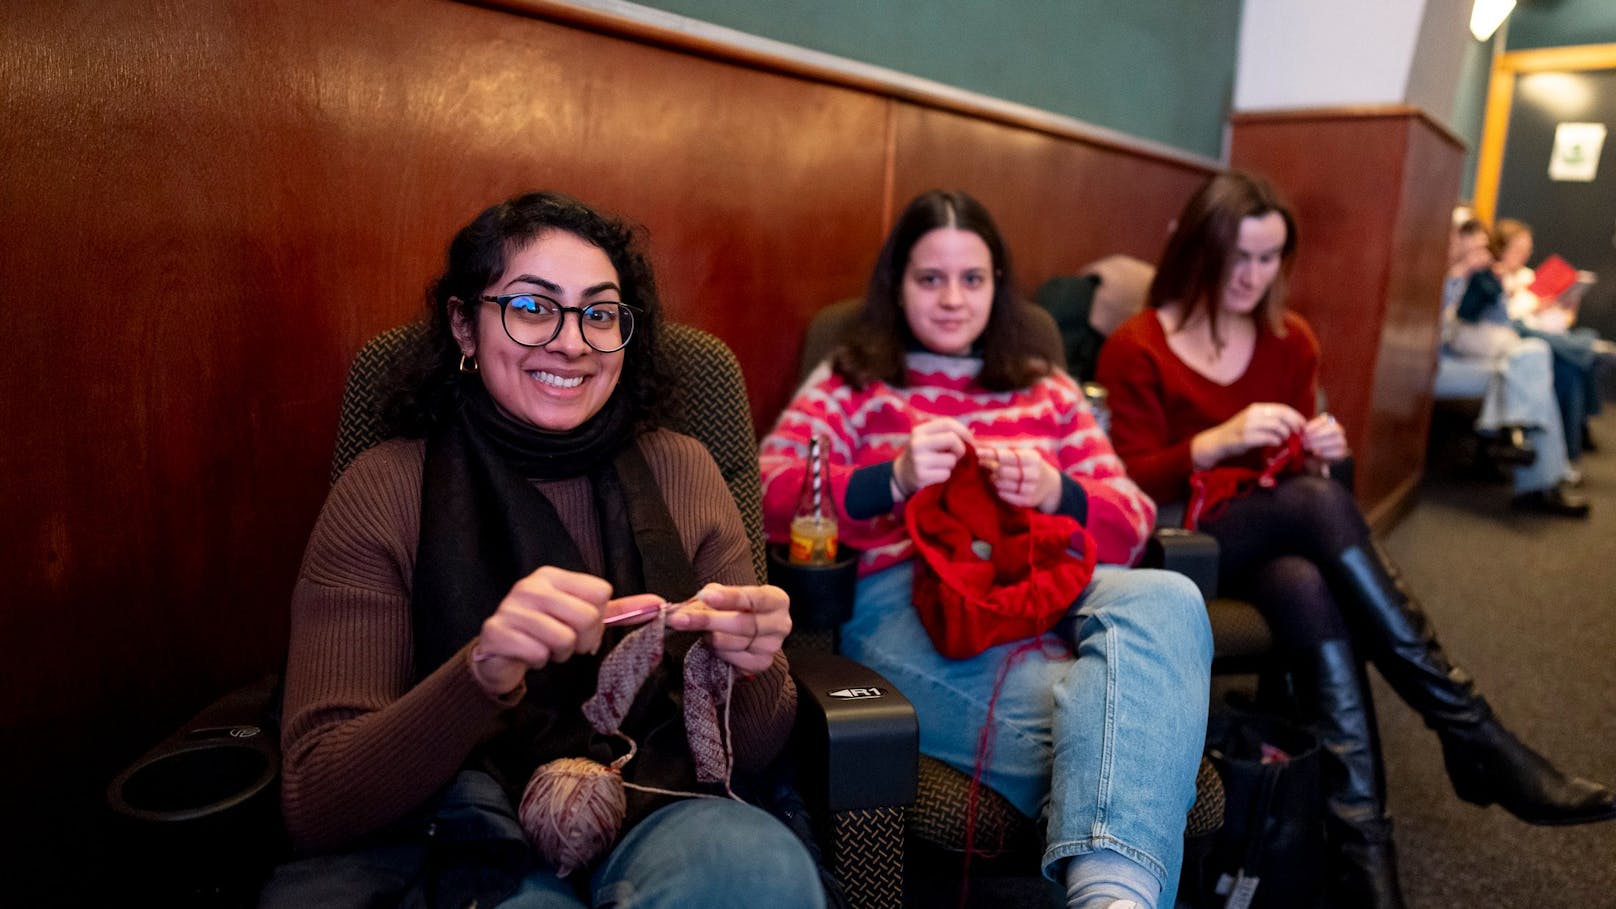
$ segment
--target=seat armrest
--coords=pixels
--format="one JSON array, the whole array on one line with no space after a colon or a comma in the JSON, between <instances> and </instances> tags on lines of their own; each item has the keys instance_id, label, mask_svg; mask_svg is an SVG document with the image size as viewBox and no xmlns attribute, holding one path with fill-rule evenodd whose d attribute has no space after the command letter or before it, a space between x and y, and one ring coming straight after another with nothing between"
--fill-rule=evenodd
<instances>
[{"instance_id":1,"label":"seat armrest","mask_svg":"<svg viewBox=\"0 0 1616 909\"><path fill-rule=\"evenodd\" d=\"M114 813L131 821L155 823L171 827L242 812L264 801L278 807L279 747L276 715L279 687L279 677L270 676L232 692L214 702L119 773L107 787L107 803Z\"/></svg>"},{"instance_id":2,"label":"seat armrest","mask_svg":"<svg viewBox=\"0 0 1616 909\"><path fill-rule=\"evenodd\" d=\"M1186 575L1194 582L1206 600L1210 601L1217 595L1219 548L1216 539L1202 532L1175 528L1157 528L1148 541L1141 566L1164 569Z\"/></svg>"},{"instance_id":3,"label":"seat armrest","mask_svg":"<svg viewBox=\"0 0 1616 909\"><path fill-rule=\"evenodd\" d=\"M1342 485L1349 492L1355 492L1355 478L1356 470L1354 457L1350 455L1343 459L1330 465L1330 478Z\"/></svg>"},{"instance_id":4,"label":"seat armrest","mask_svg":"<svg viewBox=\"0 0 1616 909\"><path fill-rule=\"evenodd\" d=\"M804 796L811 805L823 806L831 812L907 805L915 799L918 764L918 722L912 704L878 673L848 658L829 653L793 652L789 659L798 691L799 703L794 739Z\"/></svg>"}]
</instances>

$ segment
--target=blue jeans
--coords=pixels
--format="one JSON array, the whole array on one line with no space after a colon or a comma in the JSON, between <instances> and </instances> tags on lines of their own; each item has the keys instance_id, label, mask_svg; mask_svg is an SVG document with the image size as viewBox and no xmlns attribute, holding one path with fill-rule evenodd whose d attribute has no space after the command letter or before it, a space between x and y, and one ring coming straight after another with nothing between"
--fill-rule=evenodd
<instances>
[{"instance_id":1,"label":"blue jeans","mask_svg":"<svg viewBox=\"0 0 1616 909\"><path fill-rule=\"evenodd\" d=\"M1196 587L1183 576L1163 571L1101 567L1054 634L1072 645L1077 657L1047 655L1048 648L1028 652L1010 669L993 711L996 727L993 754L982 780L1030 817L1046 814L1044 874L1056 881L1066 858L1111 849L1145 868L1161 882L1164 904L1171 904L1181 864L1186 815L1195 798L1195 779L1204 743L1212 643L1205 605ZM1017 644L1000 645L964 661L938 655L912 606L912 563L904 563L860 580L852 618L842 629L842 652L880 672L909 698L918 712L921 751L966 773L974 772L978 739L1001 664Z\"/></svg>"},{"instance_id":2,"label":"blue jeans","mask_svg":"<svg viewBox=\"0 0 1616 909\"><path fill-rule=\"evenodd\" d=\"M1553 354L1553 383L1562 418L1564 442L1568 457L1574 462L1579 459L1583 449L1583 428L1587 418L1600 412L1601 389L1597 373L1598 356L1592 348L1598 334L1587 328L1575 328L1565 332L1542 332L1517 322L1515 328L1525 337L1537 338L1547 343Z\"/></svg>"},{"instance_id":3,"label":"blue jeans","mask_svg":"<svg viewBox=\"0 0 1616 909\"><path fill-rule=\"evenodd\" d=\"M633 827L589 880L592 901L581 902L573 886L547 871L530 872L514 895L499 904L500 909L581 909L586 906L644 909L682 909L686 907L797 909L824 909L823 891L816 868L804 846L786 826L760 808L726 799L688 799L663 807Z\"/></svg>"}]
</instances>

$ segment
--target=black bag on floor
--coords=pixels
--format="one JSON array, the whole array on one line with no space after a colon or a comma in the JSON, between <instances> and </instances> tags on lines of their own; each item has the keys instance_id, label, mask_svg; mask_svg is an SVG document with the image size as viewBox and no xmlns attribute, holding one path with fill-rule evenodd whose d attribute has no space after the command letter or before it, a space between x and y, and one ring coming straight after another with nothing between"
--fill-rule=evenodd
<instances>
[{"instance_id":1,"label":"black bag on floor","mask_svg":"<svg viewBox=\"0 0 1616 909\"><path fill-rule=\"evenodd\" d=\"M1319 747L1312 733L1278 717L1241 710L1216 713L1209 727L1208 755L1222 776L1226 792L1226 819L1209 854L1198 868L1185 868L1186 877L1193 874L1197 883L1196 905L1233 909L1298 909L1319 904L1326 862Z\"/></svg>"}]
</instances>

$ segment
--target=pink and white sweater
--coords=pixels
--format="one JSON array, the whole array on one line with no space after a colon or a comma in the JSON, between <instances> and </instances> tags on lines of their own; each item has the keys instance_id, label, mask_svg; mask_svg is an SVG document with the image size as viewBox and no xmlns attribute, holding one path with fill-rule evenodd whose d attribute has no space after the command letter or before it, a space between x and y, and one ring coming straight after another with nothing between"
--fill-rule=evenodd
<instances>
[{"instance_id":1,"label":"pink and white sweater","mask_svg":"<svg viewBox=\"0 0 1616 909\"><path fill-rule=\"evenodd\" d=\"M907 387L897 388L878 381L859 392L822 362L807 379L760 446L766 532L771 541L785 542L803 484L809 438L815 434L827 439L832 504L837 508L841 544L863 551L860 575L873 573L914 556L903 518L903 506L869 520L853 520L844 508L848 481L855 470L896 459L915 425L935 417L951 417L968 426L980 446L999 444L1032 447L1081 486L1087 497L1087 528L1096 542L1100 562L1130 565L1138 560L1155 520L1155 504L1130 480L1104 432L1098 427L1078 386L1066 373L1057 371L1026 388L1003 392L988 391L976 384L982 359L911 351L906 358Z\"/></svg>"}]
</instances>

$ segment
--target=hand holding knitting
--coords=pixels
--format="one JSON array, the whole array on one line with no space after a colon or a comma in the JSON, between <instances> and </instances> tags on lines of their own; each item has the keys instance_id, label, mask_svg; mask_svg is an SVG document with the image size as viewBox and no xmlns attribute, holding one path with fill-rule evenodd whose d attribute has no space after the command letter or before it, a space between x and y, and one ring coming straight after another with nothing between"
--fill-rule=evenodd
<instances>
[{"instance_id":1,"label":"hand holding knitting","mask_svg":"<svg viewBox=\"0 0 1616 909\"><path fill-rule=\"evenodd\" d=\"M491 696L500 697L518 688L528 671L568 660L576 653L592 653L600 646L603 630L602 620L607 611L618 611L661 601L655 594L644 594L612 600L610 583L594 576L545 565L517 582L483 624L480 637L472 650L472 673L481 688Z\"/></svg>"},{"instance_id":2,"label":"hand holding knitting","mask_svg":"<svg viewBox=\"0 0 1616 909\"><path fill-rule=\"evenodd\" d=\"M1334 417L1328 414L1318 414L1303 427L1303 446L1311 455L1325 462L1338 461L1346 457L1349 452L1344 430Z\"/></svg>"},{"instance_id":3,"label":"hand holding knitting","mask_svg":"<svg viewBox=\"0 0 1616 909\"><path fill-rule=\"evenodd\" d=\"M894 462L894 480L900 493L906 498L922 488L946 480L967 448L975 448L974 437L965 425L952 418L936 418L918 424L911 431L909 442Z\"/></svg>"},{"instance_id":4,"label":"hand holding knitting","mask_svg":"<svg viewBox=\"0 0 1616 909\"><path fill-rule=\"evenodd\" d=\"M1223 423L1197 434L1191 441L1191 455L1194 466L1199 469L1207 469L1228 458L1242 455L1249 451L1280 445L1293 434L1302 430L1306 421L1300 412L1285 404L1268 402L1251 404Z\"/></svg>"},{"instance_id":5,"label":"hand holding knitting","mask_svg":"<svg viewBox=\"0 0 1616 909\"><path fill-rule=\"evenodd\" d=\"M991 472L991 481L999 498L1012 506L1035 508L1047 514L1053 513L1059 505L1062 491L1061 474L1035 448L1004 446L987 446L977 450L980 463Z\"/></svg>"},{"instance_id":6,"label":"hand holding knitting","mask_svg":"<svg viewBox=\"0 0 1616 909\"><path fill-rule=\"evenodd\" d=\"M693 601L668 615L668 624L677 630L708 631L710 644L719 657L743 672L756 673L769 668L792 627L788 598L784 591L772 585L748 586L733 586L710 583L701 590Z\"/></svg>"}]
</instances>

